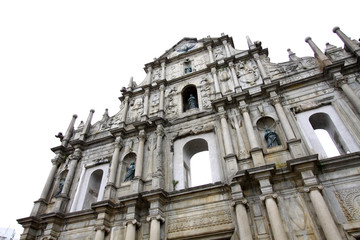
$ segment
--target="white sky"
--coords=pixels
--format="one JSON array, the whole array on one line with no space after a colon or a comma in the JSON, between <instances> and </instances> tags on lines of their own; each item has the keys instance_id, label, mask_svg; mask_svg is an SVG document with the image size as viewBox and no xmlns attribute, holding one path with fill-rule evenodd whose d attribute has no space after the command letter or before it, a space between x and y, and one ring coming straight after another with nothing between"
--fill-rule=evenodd
<instances>
[{"instance_id":1,"label":"white sky","mask_svg":"<svg viewBox=\"0 0 360 240\"><path fill-rule=\"evenodd\" d=\"M49 149L58 145L60 141L53 136L60 131L64 134L74 112L79 116L75 125L86 119L90 109L96 110L93 122L100 120L106 107L111 115L115 114L119 108L120 88L128 84L131 75L139 83L145 78L144 65L162 54L184 37L195 37L199 39L208 36L219 37L222 32L232 36L237 49L247 49L245 36L249 35L253 41L258 40L262 41L262 46L269 49L269 55L272 62L288 61L287 48L291 48L298 56L313 56L311 49L303 40L309 35L323 51L326 41L338 46L344 45L332 31L333 26L338 26L349 36L356 39L360 37L358 25L359 18L354 9L359 9L360 1L260 1L241 1L237 0L211 1L99 1L65 0L59 1L43 0L22 1L16 0L2 0L0 4L0 98L1 113L0 123L3 129L1 133L0 186L1 193L0 208L0 227L15 227L18 235L21 231L15 219L29 216L34 201L38 199L51 167L51 159L55 156Z\"/></svg>"}]
</instances>

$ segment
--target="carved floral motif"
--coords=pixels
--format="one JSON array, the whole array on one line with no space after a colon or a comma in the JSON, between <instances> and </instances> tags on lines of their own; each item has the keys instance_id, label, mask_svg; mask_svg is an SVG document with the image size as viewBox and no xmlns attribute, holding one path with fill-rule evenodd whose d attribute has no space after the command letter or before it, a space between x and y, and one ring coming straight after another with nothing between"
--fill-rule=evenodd
<instances>
[{"instance_id":1,"label":"carved floral motif","mask_svg":"<svg viewBox=\"0 0 360 240\"><path fill-rule=\"evenodd\" d=\"M356 220L360 220L360 187L356 187L358 188L352 188L338 191L335 194L348 221Z\"/></svg>"}]
</instances>

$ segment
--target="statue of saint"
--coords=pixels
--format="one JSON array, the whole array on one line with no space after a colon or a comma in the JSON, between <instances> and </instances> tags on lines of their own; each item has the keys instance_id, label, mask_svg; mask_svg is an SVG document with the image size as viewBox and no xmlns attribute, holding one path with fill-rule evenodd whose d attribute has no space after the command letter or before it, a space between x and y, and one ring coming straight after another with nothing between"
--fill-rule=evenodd
<instances>
[{"instance_id":1,"label":"statue of saint","mask_svg":"<svg viewBox=\"0 0 360 240\"><path fill-rule=\"evenodd\" d=\"M135 170L135 163L132 161L128 167L126 167L126 173L125 177L124 182L129 181L130 181L134 178Z\"/></svg>"},{"instance_id":2,"label":"statue of saint","mask_svg":"<svg viewBox=\"0 0 360 240\"><path fill-rule=\"evenodd\" d=\"M267 142L267 147L269 148L280 145L281 143L279 138L277 134L269 129L270 128L266 128L265 135L266 136L264 136Z\"/></svg>"},{"instance_id":3,"label":"statue of saint","mask_svg":"<svg viewBox=\"0 0 360 240\"><path fill-rule=\"evenodd\" d=\"M192 72L192 68L191 67L189 63L185 69L185 74L190 73Z\"/></svg>"},{"instance_id":4,"label":"statue of saint","mask_svg":"<svg viewBox=\"0 0 360 240\"><path fill-rule=\"evenodd\" d=\"M55 195L55 197L59 196L61 193L64 186L65 180L63 179L61 179L59 185L58 190Z\"/></svg>"},{"instance_id":5,"label":"statue of saint","mask_svg":"<svg viewBox=\"0 0 360 240\"><path fill-rule=\"evenodd\" d=\"M188 107L189 111L191 109L197 108L197 102L195 97L191 94L190 95L190 96L188 100Z\"/></svg>"}]
</instances>

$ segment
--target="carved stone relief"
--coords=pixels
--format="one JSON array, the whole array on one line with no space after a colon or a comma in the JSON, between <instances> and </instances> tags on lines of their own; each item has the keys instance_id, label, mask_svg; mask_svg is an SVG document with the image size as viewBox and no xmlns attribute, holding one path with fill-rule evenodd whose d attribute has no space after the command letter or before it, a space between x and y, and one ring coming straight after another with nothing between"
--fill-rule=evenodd
<instances>
[{"instance_id":1,"label":"carved stone relief","mask_svg":"<svg viewBox=\"0 0 360 240\"><path fill-rule=\"evenodd\" d=\"M150 114L154 114L154 113L158 112L159 108L160 98L159 99L159 94L154 94L151 99L151 103Z\"/></svg>"},{"instance_id":2,"label":"carved stone relief","mask_svg":"<svg viewBox=\"0 0 360 240\"><path fill-rule=\"evenodd\" d=\"M256 85L256 81L259 80L260 75L258 71L258 68L256 64L253 60L247 60L249 61L244 60L235 65L236 72L238 79L239 77L240 85L243 87L248 87Z\"/></svg>"},{"instance_id":3,"label":"carved stone relief","mask_svg":"<svg viewBox=\"0 0 360 240\"><path fill-rule=\"evenodd\" d=\"M175 98L177 94L177 90L175 86L171 88L170 88L166 91L165 98L167 100L166 103L166 108L165 112L168 118L172 118L177 115L178 107L175 101Z\"/></svg>"},{"instance_id":4,"label":"carved stone relief","mask_svg":"<svg viewBox=\"0 0 360 240\"><path fill-rule=\"evenodd\" d=\"M136 121L140 120L141 116L141 115L143 112L143 101L142 97L138 97L140 98L132 99L130 102L130 110L128 116L128 120L131 121Z\"/></svg>"},{"instance_id":5,"label":"carved stone relief","mask_svg":"<svg viewBox=\"0 0 360 240\"><path fill-rule=\"evenodd\" d=\"M160 80L161 76L161 69L159 68L157 69L155 69L152 74L152 77L153 81L156 81Z\"/></svg>"},{"instance_id":6,"label":"carved stone relief","mask_svg":"<svg viewBox=\"0 0 360 240\"><path fill-rule=\"evenodd\" d=\"M227 224L231 224L232 222L232 218L230 210L221 210L219 211L215 211L202 214L184 217L177 218L173 219L169 219L168 232L170 234L178 232L181 232L193 230L204 228L208 228L214 226L222 225Z\"/></svg>"},{"instance_id":7,"label":"carved stone relief","mask_svg":"<svg viewBox=\"0 0 360 240\"><path fill-rule=\"evenodd\" d=\"M202 108L205 110L212 109L210 98L211 94L211 84L207 77L203 77L201 81L201 88L200 88L202 103Z\"/></svg>"},{"instance_id":8,"label":"carved stone relief","mask_svg":"<svg viewBox=\"0 0 360 240\"><path fill-rule=\"evenodd\" d=\"M221 83L222 88L222 92L224 95L228 93L232 92L232 86L230 86L230 82L229 81L231 77L230 70L227 68L223 68L218 70L219 79Z\"/></svg>"},{"instance_id":9,"label":"carved stone relief","mask_svg":"<svg viewBox=\"0 0 360 240\"><path fill-rule=\"evenodd\" d=\"M356 220L360 220L360 187L356 187L358 188L352 188L339 191L335 193L336 196L347 219L349 221Z\"/></svg>"},{"instance_id":10,"label":"carved stone relief","mask_svg":"<svg viewBox=\"0 0 360 240\"><path fill-rule=\"evenodd\" d=\"M214 49L214 54L215 60L219 60L225 58L225 53L223 47L218 47Z\"/></svg>"},{"instance_id":11,"label":"carved stone relief","mask_svg":"<svg viewBox=\"0 0 360 240\"><path fill-rule=\"evenodd\" d=\"M210 62L209 61L209 56L207 55L201 55L203 56L198 56L194 58L194 71L198 71L206 68L206 63Z\"/></svg>"},{"instance_id":12,"label":"carved stone relief","mask_svg":"<svg viewBox=\"0 0 360 240\"><path fill-rule=\"evenodd\" d=\"M168 69L167 67L168 74L166 75L170 77L169 78L168 80L171 80L181 76L182 74L182 69L179 64L174 64L170 66L169 67Z\"/></svg>"}]
</instances>

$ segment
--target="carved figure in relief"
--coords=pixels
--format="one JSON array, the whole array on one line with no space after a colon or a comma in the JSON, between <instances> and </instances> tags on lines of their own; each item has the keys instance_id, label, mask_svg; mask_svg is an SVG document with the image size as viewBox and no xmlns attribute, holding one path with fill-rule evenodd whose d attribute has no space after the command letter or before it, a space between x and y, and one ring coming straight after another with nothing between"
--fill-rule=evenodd
<instances>
[{"instance_id":1,"label":"carved figure in relief","mask_svg":"<svg viewBox=\"0 0 360 240\"><path fill-rule=\"evenodd\" d=\"M221 59L225 57L224 50L223 52L222 48L215 48L214 51L215 60L217 60Z\"/></svg>"},{"instance_id":2,"label":"carved figure in relief","mask_svg":"<svg viewBox=\"0 0 360 240\"><path fill-rule=\"evenodd\" d=\"M195 70L198 71L202 69L206 68L206 64L207 60L205 56L201 56L194 59L194 72Z\"/></svg>"},{"instance_id":3,"label":"carved figure in relief","mask_svg":"<svg viewBox=\"0 0 360 240\"><path fill-rule=\"evenodd\" d=\"M171 66L170 69L170 79L174 79L180 76L180 72L179 71L178 66L179 65L175 64Z\"/></svg>"},{"instance_id":4,"label":"carved figure in relief","mask_svg":"<svg viewBox=\"0 0 360 240\"><path fill-rule=\"evenodd\" d=\"M238 76L240 81L245 83L254 84L255 84L255 81L259 79L259 75L257 71L257 67L249 62L248 64L245 60L238 65L237 66L237 76Z\"/></svg>"},{"instance_id":5,"label":"carved figure in relief","mask_svg":"<svg viewBox=\"0 0 360 240\"><path fill-rule=\"evenodd\" d=\"M211 89L210 84L207 78L203 78L201 81L201 90L202 108L205 109L211 109L211 104L210 99Z\"/></svg>"},{"instance_id":6,"label":"carved figure in relief","mask_svg":"<svg viewBox=\"0 0 360 240\"><path fill-rule=\"evenodd\" d=\"M135 163L132 161L128 167L126 167L126 173L125 177L124 182L133 180L135 172Z\"/></svg>"},{"instance_id":7,"label":"carved figure in relief","mask_svg":"<svg viewBox=\"0 0 360 240\"><path fill-rule=\"evenodd\" d=\"M143 108L143 102L142 98L137 98L136 100L132 102L132 107L131 109L133 120L137 119L141 116Z\"/></svg>"},{"instance_id":8,"label":"carved figure in relief","mask_svg":"<svg viewBox=\"0 0 360 240\"><path fill-rule=\"evenodd\" d=\"M152 111L151 109L151 113L154 113L158 111L159 105L159 96L157 93L152 100L151 107Z\"/></svg>"},{"instance_id":9,"label":"carved figure in relief","mask_svg":"<svg viewBox=\"0 0 360 240\"><path fill-rule=\"evenodd\" d=\"M160 79L161 77L161 73L160 69L155 69L157 70L153 71L153 81L156 81Z\"/></svg>"},{"instance_id":10,"label":"carved figure in relief","mask_svg":"<svg viewBox=\"0 0 360 240\"><path fill-rule=\"evenodd\" d=\"M174 96L176 93L177 92L176 87L172 87L174 88L170 88L170 90L167 95L168 102L166 110L166 114L170 116L168 117L171 117L176 114L176 110L177 104L174 103Z\"/></svg>"},{"instance_id":11,"label":"carved figure in relief","mask_svg":"<svg viewBox=\"0 0 360 240\"><path fill-rule=\"evenodd\" d=\"M230 78L230 77L226 69L223 69L219 71L220 75L220 81L224 83L223 84L225 87L225 93L230 92L231 92L228 81Z\"/></svg>"},{"instance_id":12,"label":"carved figure in relief","mask_svg":"<svg viewBox=\"0 0 360 240\"><path fill-rule=\"evenodd\" d=\"M267 147L269 148L280 145L281 143L279 138L277 134L269 129L270 128L266 128L265 135L266 136L264 136L267 142Z\"/></svg>"}]
</instances>

